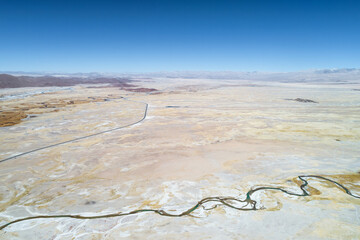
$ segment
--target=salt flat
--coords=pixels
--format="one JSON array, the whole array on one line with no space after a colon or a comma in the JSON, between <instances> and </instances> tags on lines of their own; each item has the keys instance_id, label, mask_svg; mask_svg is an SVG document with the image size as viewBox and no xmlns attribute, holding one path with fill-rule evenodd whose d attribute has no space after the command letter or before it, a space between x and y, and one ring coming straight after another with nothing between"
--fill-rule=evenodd
<instances>
[{"instance_id":1,"label":"salt flat","mask_svg":"<svg viewBox=\"0 0 360 240\"><path fill-rule=\"evenodd\" d=\"M262 186L279 187L291 192L301 193L299 175L314 175L327 177L345 186L355 196L360 196L360 91L360 84L304 83L202 79L178 79L154 78L138 80L141 87L159 91L133 92L114 87L93 88L88 85L48 89L38 94L42 88L22 88L22 92L37 92L16 98L8 96L13 90L7 90L7 96L0 102L1 110L8 111L20 105L31 109L32 114L17 124L0 128L0 159L6 159L36 149L105 131L109 132L29 153L0 163L0 225L22 218L41 215L70 215L93 216L144 209L162 210L177 215L193 207L204 197L227 196L245 199L248 191ZM256 211L242 211L214 202L207 203L183 217L170 217L152 212L143 212L119 217L95 219L54 218L28 220L12 224L0 231L0 239L160 239L355 239L360 238L360 200L348 194L331 182L309 177L307 189L311 196L293 196L277 190L257 191L251 198L257 201ZM312 100L316 103L294 101L298 98ZM38 107L43 101L50 107Z\"/></svg>"}]
</instances>

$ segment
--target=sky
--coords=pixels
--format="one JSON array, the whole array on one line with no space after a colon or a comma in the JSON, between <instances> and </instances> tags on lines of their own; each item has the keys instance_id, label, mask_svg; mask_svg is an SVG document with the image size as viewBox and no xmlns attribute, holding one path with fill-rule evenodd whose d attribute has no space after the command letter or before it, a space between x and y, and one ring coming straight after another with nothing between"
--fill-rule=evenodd
<instances>
[{"instance_id":1,"label":"sky","mask_svg":"<svg viewBox=\"0 0 360 240\"><path fill-rule=\"evenodd\" d=\"M308 0L261 1L255 0L242 1L182 0L154 0L142 1L136 0L120 1L64 0L60 1L52 0L43 1L31 0L0 0L0 71L94 72L146 72L169 71L253 71L284 72L313 69L340 68L360 68L360 1L340 0L336 1Z\"/></svg>"}]
</instances>

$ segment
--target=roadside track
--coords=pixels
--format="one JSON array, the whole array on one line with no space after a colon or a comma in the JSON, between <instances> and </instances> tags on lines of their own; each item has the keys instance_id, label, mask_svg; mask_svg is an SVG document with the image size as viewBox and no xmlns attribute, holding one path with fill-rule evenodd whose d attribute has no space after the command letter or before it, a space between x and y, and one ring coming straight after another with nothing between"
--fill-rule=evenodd
<instances>
[{"instance_id":1,"label":"roadside track","mask_svg":"<svg viewBox=\"0 0 360 240\"><path fill-rule=\"evenodd\" d=\"M145 107L143 117L139 120L130 124L123 126L122 126L108 130L85 136L69 140L46 146L35 149L19 154L0 160L0 164L1 163L17 158L21 156L27 155L35 152L54 147L61 145L66 144L77 141L92 137L106 133L114 131L128 127L135 125L145 120L146 116L147 116L148 104L144 102L140 102L126 99L123 100L137 102L137 103L141 103L145 104Z\"/></svg>"}]
</instances>

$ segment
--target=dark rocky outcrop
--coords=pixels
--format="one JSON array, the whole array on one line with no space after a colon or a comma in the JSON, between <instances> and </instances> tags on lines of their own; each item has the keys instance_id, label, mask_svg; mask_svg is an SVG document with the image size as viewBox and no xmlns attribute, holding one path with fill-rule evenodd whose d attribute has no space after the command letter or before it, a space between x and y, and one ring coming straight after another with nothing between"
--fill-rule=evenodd
<instances>
[{"instance_id":1,"label":"dark rocky outcrop","mask_svg":"<svg viewBox=\"0 0 360 240\"><path fill-rule=\"evenodd\" d=\"M125 88L127 89L122 89L124 90L132 92L143 92L147 93L150 92L154 92L158 91L158 89L150 88Z\"/></svg>"},{"instance_id":2,"label":"dark rocky outcrop","mask_svg":"<svg viewBox=\"0 0 360 240\"><path fill-rule=\"evenodd\" d=\"M319 103L313 100L300 98L295 98L297 99L285 99L287 100L300 102L307 103Z\"/></svg>"}]
</instances>

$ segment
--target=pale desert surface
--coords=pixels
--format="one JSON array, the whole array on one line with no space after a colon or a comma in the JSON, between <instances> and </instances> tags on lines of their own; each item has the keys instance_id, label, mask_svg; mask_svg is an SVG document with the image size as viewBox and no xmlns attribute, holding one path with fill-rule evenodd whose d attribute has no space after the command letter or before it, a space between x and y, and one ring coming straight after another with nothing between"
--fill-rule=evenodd
<instances>
[{"instance_id":1,"label":"pale desert surface","mask_svg":"<svg viewBox=\"0 0 360 240\"><path fill-rule=\"evenodd\" d=\"M18 106L27 107L26 117L16 124L0 127L0 160L12 158L0 163L0 226L18 219L41 215L69 215L93 216L147 209L155 209L178 215L194 206L206 197L229 196L245 200L247 191L261 186L278 187L301 194L299 175L318 175L334 180L349 189L354 196L348 194L336 184L317 178L309 178L307 188L311 196L294 196L275 190L256 191L251 198L257 201L256 210L246 211L235 209L218 202L209 202L196 209L188 216L170 217L150 212L141 212L131 215L97 219L54 218L28 220L15 223L0 230L0 239L360 239L360 199L354 197L360 194L360 84L355 82L346 84L310 82L243 81L235 80L160 78L140 79L136 84L145 89L157 89L157 91L141 92L127 91L118 87L94 87L85 84L67 87L56 87L0 89L1 112L19 111ZM15 158L10 157L36 149L116 128L120 129L32 152ZM298 102L297 98L313 100L315 102Z\"/></svg>"}]
</instances>

